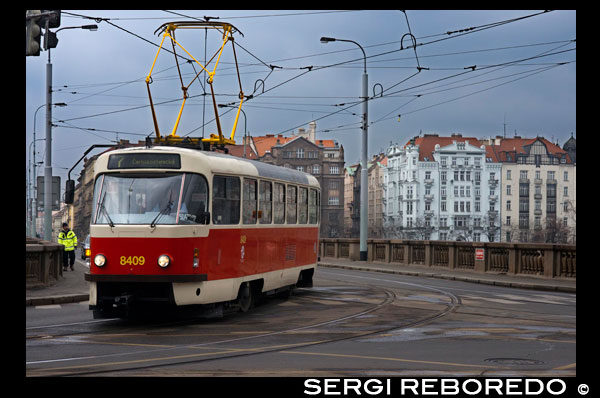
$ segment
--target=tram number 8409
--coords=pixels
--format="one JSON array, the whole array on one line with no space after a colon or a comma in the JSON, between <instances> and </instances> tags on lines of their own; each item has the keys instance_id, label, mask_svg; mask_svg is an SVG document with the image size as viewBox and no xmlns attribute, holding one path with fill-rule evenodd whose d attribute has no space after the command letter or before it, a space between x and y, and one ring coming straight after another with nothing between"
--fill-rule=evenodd
<instances>
[{"instance_id":1,"label":"tram number 8409","mask_svg":"<svg viewBox=\"0 0 600 398\"><path fill-rule=\"evenodd\" d=\"M145 261L145 260L144 256L130 256L126 257L121 255L120 260L120 265L135 265L133 266L140 265L144 265Z\"/></svg>"}]
</instances>

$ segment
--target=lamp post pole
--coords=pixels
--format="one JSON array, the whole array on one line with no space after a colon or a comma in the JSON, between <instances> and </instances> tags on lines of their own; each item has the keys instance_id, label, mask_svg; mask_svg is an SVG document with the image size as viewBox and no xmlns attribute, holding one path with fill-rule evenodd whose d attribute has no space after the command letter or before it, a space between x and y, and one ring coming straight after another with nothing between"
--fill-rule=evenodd
<instances>
[{"instance_id":1,"label":"lamp post pole","mask_svg":"<svg viewBox=\"0 0 600 398\"><path fill-rule=\"evenodd\" d=\"M45 160L44 187L44 239L48 241L52 241L52 121L52 73L51 52L49 46L48 50L48 61L46 65L46 138L45 147L46 151ZM97 25L83 25L85 26L65 27L56 30L55 34L64 29L84 29L94 31L98 29ZM46 35L49 31L47 22L46 21Z\"/></svg>"},{"instance_id":2,"label":"lamp post pole","mask_svg":"<svg viewBox=\"0 0 600 398\"><path fill-rule=\"evenodd\" d=\"M362 139L361 156L360 197L360 261L367 261L367 238L368 216L368 77L366 63L366 53L360 44L352 40L340 39L328 37L321 37L320 42L325 43L336 41L341 41L353 43L359 47L363 53L364 63L364 69L362 77L362 95L361 97L363 101L362 106Z\"/></svg>"}]
</instances>

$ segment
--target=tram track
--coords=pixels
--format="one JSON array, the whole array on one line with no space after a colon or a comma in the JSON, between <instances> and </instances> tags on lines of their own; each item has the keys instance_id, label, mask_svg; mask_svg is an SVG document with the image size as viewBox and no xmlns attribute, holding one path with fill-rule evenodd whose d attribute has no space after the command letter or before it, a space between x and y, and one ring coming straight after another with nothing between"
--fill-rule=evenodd
<instances>
[{"instance_id":1,"label":"tram track","mask_svg":"<svg viewBox=\"0 0 600 398\"><path fill-rule=\"evenodd\" d=\"M387 324L364 331L346 331L342 333L338 330L317 331L321 328L344 325L347 329L351 325L356 328L369 327L369 322L365 322L365 318L392 305L398 299L393 289L383 288L368 282L354 282L353 287L364 287L377 291L384 296L381 301L360 311L325 321L266 333L198 344L190 344L125 353L91 356L90 360L109 359L108 362L61 367L30 369L31 375L48 376L88 376L112 374L116 375L147 371L152 369L233 359L285 351L369 337L374 335L417 327L439 319L455 311L461 304L460 298L452 293L439 289L412 283L404 283L416 289L434 291L447 299L443 309L414 320ZM224 346L246 342L256 343L276 336L299 335L311 331L315 333L324 333L333 336L311 341L301 341L293 340L289 343L273 346L232 348ZM132 358L141 354L152 355L169 352L176 354L176 350L186 352L181 354L136 359ZM321 274L321 279L348 283ZM189 353L189 350L207 349L213 352ZM308 294L304 295L304 299L311 299L311 291L307 290ZM61 338L77 336L82 333L61 336ZM165 323L161 326L176 326L176 323ZM120 361L112 360L119 357L128 359ZM118 332L112 329L111 333Z\"/></svg>"}]
</instances>

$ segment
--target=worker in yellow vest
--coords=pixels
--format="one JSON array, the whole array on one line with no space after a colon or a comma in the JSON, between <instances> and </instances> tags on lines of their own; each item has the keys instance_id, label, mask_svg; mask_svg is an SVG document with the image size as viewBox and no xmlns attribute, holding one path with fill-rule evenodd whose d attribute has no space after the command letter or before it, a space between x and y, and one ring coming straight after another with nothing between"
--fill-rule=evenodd
<instances>
[{"instance_id":1,"label":"worker in yellow vest","mask_svg":"<svg viewBox=\"0 0 600 398\"><path fill-rule=\"evenodd\" d=\"M63 231L60 232L58 236L58 243L64 245L63 260L63 270L67 272L70 262L70 267L71 271L74 271L75 254L75 250L77 246L77 238L75 233L71 230L69 228L67 223L63 223Z\"/></svg>"}]
</instances>

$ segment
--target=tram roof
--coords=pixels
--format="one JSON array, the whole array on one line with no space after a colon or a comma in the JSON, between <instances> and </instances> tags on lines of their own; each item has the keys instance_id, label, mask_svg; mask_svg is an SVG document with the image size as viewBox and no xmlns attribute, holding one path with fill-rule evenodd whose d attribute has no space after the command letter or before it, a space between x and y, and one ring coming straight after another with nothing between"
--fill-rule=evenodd
<instances>
[{"instance_id":1,"label":"tram roof","mask_svg":"<svg viewBox=\"0 0 600 398\"><path fill-rule=\"evenodd\" d=\"M234 174L268 178L290 182L314 186L319 186L318 180L310 174L303 172L254 160L246 159L216 152L203 151L186 148L163 146L149 147L137 147L118 149L108 151L100 156L106 156L106 163L110 155L120 153L140 152L147 153L179 153L182 157L182 171L191 171L192 167L185 161L200 161L214 173ZM134 169L141 172L144 169ZM99 166L103 169L106 168L105 164L104 166Z\"/></svg>"}]
</instances>

